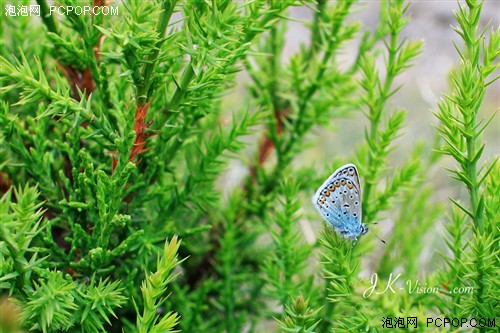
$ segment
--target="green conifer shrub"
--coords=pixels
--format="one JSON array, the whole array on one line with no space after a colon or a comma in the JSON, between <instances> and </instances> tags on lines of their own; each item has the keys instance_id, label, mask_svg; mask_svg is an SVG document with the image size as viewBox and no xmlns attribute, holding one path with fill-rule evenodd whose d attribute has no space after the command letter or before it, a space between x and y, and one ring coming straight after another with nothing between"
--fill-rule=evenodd
<instances>
[{"instance_id":1,"label":"green conifer shrub","mask_svg":"<svg viewBox=\"0 0 500 333\"><path fill-rule=\"evenodd\" d=\"M272 0L234 1L168 0L115 2L66 0L56 1L36 0L40 15L9 15L9 6L30 8L31 1L7 2L2 13L0 78L0 330L7 332L364 332L394 331L382 324L386 318L417 317L418 328L407 328L414 332L440 331L438 327L426 328L426 318L496 318L496 328L476 328L481 332L498 330L500 314L500 167L496 157L485 155L485 142L484 130L494 125L494 114L483 120L480 112L487 91L499 76L500 30L480 25L482 2L471 0L456 5L457 64L450 77L450 88L435 108L435 139L416 143L395 160L396 149L405 134L408 112L391 103L401 87L398 80L423 51L423 41L403 37L412 9L405 0L380 1L377 27L370 29L351 17L364 6L355 1ZM313 211L310 197L333 170L348 162L356 163L362 181L363 222L373 230L355 243L331 231ZM310 40L292 55L284 54L291 7L309 8L314 16L304 24L310 32ZM319 133L342 126L347 118L358 118L365 134L349 152L337 143L326 142ZM423 267L419 260L429 245L428 231L443 223L445 230L441 243L445 245L434 266ZM447 200L436 200L436 185L427 175L452 164L447 172L461 188ZM399 271L409 280L445 288L431 293L379 289L391 284ZM68 9L81 6L100 11L110 7L117 15L85 15ZM375 236L383 218L393 223L383 245ZM355 57L347 64L341 60L342 51L357 40ZM336 150L332 156L318 158L316 147L328 144ZM238 103L227 102L235 88L244 90ZM468 288L473 292L451 293L450 286ZM62 6L66 15L55 15L52 5Z\"/></svg>"}]
</instances>

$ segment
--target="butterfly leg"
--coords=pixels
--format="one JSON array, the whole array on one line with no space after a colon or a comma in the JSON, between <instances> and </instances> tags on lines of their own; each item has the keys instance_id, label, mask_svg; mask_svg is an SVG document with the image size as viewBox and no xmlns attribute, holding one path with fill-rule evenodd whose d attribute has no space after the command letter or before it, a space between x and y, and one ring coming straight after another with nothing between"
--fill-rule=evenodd
<instances>
[{"instance_id":1,"label":"butterfly leg","mask_svg":"<svg viewBox=\"0 0 500 333\"><path fill-rule=\"evenodd\" d=\"M345 238L346 238L346 236L349 232L349 230L347 229L342 230L340 229L336 229L335 231L340 234Z\"/></svg>"}]
</instances>

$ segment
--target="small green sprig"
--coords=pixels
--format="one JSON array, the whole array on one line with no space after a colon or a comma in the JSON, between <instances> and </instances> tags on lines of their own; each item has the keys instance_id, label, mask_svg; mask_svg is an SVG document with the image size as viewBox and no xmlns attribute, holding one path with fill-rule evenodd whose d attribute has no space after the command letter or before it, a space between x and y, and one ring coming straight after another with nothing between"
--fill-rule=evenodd
<instances>
[{"instance_id":1,"label":"small green sprig","mask_svg":"<svg viewBox=\"0 0 500 333\"><path fill-rule=\"evenodd\" d=\"M45 258L40 258L40 250L34 246L44 228L42 224L42 217L45 211L42 207L43 202L38 202L39 192L36 187L31 189L27 184L24 188L20 188L14 191L14 193L10 190L1 197L0 202L0 234L2 259L0 269L1 273L0 283L1 289L9 291L9 294L13 294L15 289L21 289L28 284L33 275L33 273Z\"/></svg>"},{"instance_id":2,"label":"small green sprig","mask_svg":"<svg viewBox=\"0 0 500 333\"><path fill-rule=\"evenodd\" d=\"M83 331L105 331L104 322L111 326L110 316L118 318L114 310L119 308L126 303L127 299L123 294L123 290L121 281L110 282L109 279L103 280L99 278L99 282L94 276L89 285L79 285L76 296L78 307L75 316L79 319L79 323Z\"/></svg>"},{"instance_id":3,"label":"small green sprig","mask_svg":"<svg viewBox=\"0 0 500 333\"><path fill-rule=\"evenodd\" d=\"M327 231L323 231L319 238L319 242L322 246L321 261L323 269L325 288L324 295L326 303L321 314L323 318L318 329L319 332L330 330L335 330L355 323L355 327L362 324L352 322L341 314L345 311L353 311L356 305L354 287L356 283L360 267L360 250L353 248L353 241L346 241L335 232ZM360 318L352 318L355 321Z\"/></svg>"},{"instance_id":4,"label":"small green sprig","mask_svg":"<svg viewBox=\"0 0 500 333\"><path fill-rule=\"evenodd\" d=\"M168 285L177 276L173 272L174 268L182 262L177 259L177 253L180 246L180 242L175 235L170 241L166 241L162 254L158 256L157 269L155 273L147 275L141 287L144 307L142 312L136 307L137 317L137 322L136 326L138 332L177 332L173 329L177 324L179 320L178 314L172 311L166 312L161 318L157 312L164 303L166 299L164 295Z\"/></svg>"},{"instance_id":5,"label":"small green sprig","mask_svg":"<svg viewBox=\"0 0 500 333\"><path fill-rule=\"evenodd\" d=\"M293 333L311 333L318 332L316 329L321 319L318 319L319 311L321 309L314 310L309 307L309 299L304 299L303 295L300 293L293 301L291 305L286 305L285 312L286 314L282 320L277 320L282 332Z\"/></svg>"},{"instance_id":6,"label":"small green sprig","mask_svg":"<svg viewBox=\"0 0 500 333\"><path fill-rule=\"evenodd\" d=\"M35 281L33 290L28 295L27 302L24 308L24 316L26 321L35 323L30 329L38 329L44 332L55 330L67 330L74 325L74 319L73 314L78 308L75 298L75 293L76 285L68 275L64 275L60 272L52 271L48 271L42 272L43 276L37 283Z\"/></svg>"},{"instance_id":7,"label":"small green sprig","mask_svg":"<svg viewBox=\"0 0 500 333\"><path fill-rule=\"evenodd\" d=\"M279 206L275 214L274 223L270 225L273 242L273 249L264 261L263 270L268 287L269 296L276 301L278 301L280 306L284 308L288 305L289 296L295 291L310 293L312 286L302 282L300 286L293 281L302 280L311 280L312 275L307 278L305 272L306 264L312 252L312 247L307 244L303 244L299 231L297 229L297 223L300 216L297 211L300 209L300 203L298 199L298 185L288 181L280 185L283 198L279 200Z\"/></svg>"}]
</instances>

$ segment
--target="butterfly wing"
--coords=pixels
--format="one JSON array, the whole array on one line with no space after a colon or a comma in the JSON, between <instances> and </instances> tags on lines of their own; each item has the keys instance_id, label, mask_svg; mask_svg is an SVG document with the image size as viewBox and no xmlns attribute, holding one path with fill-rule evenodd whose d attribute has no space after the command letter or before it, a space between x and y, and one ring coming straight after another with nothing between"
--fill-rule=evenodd
<instances>
[{"instance_id":1,"label":"butterfly wing","mask_svg":"<svg viewBox=\"0 0 500 333\"><path fill-rule=\"evenodd\" d=\"M330 177L337 178L343 177L348 179L352 181L357 187L360 192L360 183L358 174L357 169L354 164L346 164L340 168L335 171Z\"/></svg>"},{"instance_id":2,"label":"butterfly wing","mask_svg":"<svg viewBox=\"0 0 500 333\"><path fill-rule=\"evenodd\" d=\"M361 191L359 179L356 167L352 164L347 164L336 170L318 189L316 193L313 197L313 204L325 220L339 233L347 237L354 238L362 232L361 223L362 219L361 196Z\"/></svg>"}]
</instances>

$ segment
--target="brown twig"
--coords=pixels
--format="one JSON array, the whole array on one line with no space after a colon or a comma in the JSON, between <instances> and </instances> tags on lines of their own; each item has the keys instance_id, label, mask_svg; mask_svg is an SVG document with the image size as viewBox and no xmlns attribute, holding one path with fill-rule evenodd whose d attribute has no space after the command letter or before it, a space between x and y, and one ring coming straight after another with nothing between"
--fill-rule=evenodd
<instances>
[{"instance_id":1,"label":"brown twig","mask_svg":"<svg viewBox=\"0 0 500 333\"><path fill-rule=\"evenodd\" d=\"M56 61L57 66L61 71L68 81L70 85L73 98L78 101L80 101L79 90L85 93L86 99L91 92L95 89L95 84L90 69L88 68L83 71L76 69L70 65L63 65Z\"/></svg>"},{"instance_id":2,"label":"brown twig","mask_svg":"<svg viewBox=\"0 0 500 333\"><path fill-rule=\"evenodd\" d=\"M144 148L148 136L147 131L148 128L151 124L151 122L146 123L145 120L151 101L150 101L143 105L139 105L136 110L135 118L134 129L136 136L133 146L132 145L129 161L133 161L138 155L148 150ZM140 159L137 163L140 163Z\"/></svg>"},{"instance_id":3,"label":"brown twig","mask_svg":"<svg viewBox=\"0 0 500 333\"><path fill-rule=\"evenodd\" d=\"M12 182L8 175L0 171L0 194L5 194L10 188L12 184Z\"/></svg>"},{"instance_id":4,"label":"brown twig","mask_svg":"<svg viewBox=\"0 0 500 333\"><path fill-rule=\"evenodd\" d=\"M134 121L134 129L136 136L130 152L129 162L133 162L137 156L150 149L144 149L145 144L146 146L148 135L147 131L152 122L146 122L145 119L147 115L151 101L150 101L145 104L137 106ZM118 163L117 157L115 157L119 154L115 150L109 153L112 157L112 171L113 173ZM142 161L140 160L136 162L136 165Z\"/></svg>"}]
</instances>

